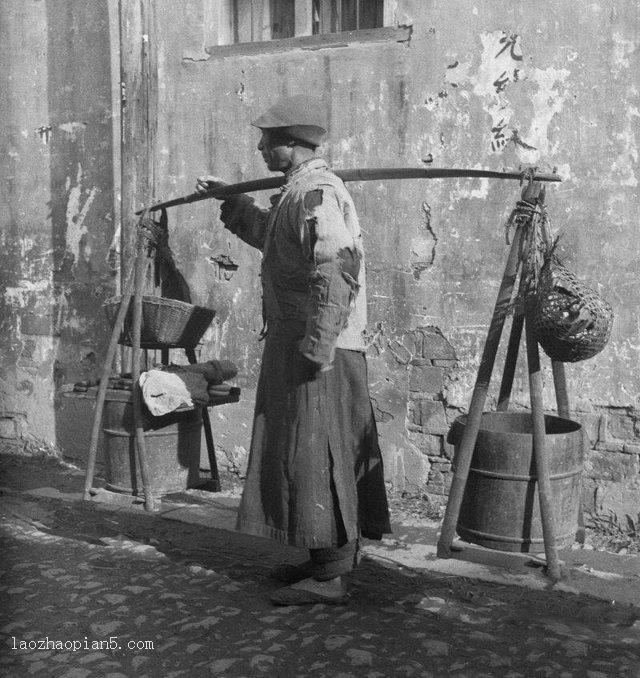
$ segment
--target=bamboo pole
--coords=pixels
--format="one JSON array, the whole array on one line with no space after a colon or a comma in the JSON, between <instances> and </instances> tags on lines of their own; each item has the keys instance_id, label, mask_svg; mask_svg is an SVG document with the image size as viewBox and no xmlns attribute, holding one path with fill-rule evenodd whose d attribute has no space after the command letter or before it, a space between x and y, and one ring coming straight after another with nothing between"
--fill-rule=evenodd
<instances>
[{"instance_id":1,"label":"bamboo pole","mask_svg":"<svg viewBox=\"0 0 640 678\"><path fill-rule=\"evenodd\" d=\"M546 452L546 431L543 404L543 394L538 343L535 337L530 310L525 316L525 329L529 375L529 383L532 420L533 445L543 536L545 551L547 575L554 581L559 581L561 577L556 547L554 513L553 508L549 464Z\"/></svg>"},{"instance_id":2,"label":"bamboo pole","mask_svg":"<svg viewBox=\"0 0 640 678\"><path fill-rule=\"evenodd\" d=\"M109 378L117 348L120 334L124 326L126 315L132 295L135 281L135 275L133 271L127 280L113 328L105 359L102 376L98 388L93 424L88 455L83 498L88 501L91 497L90 492L93 482L97 452L97 447Z\"/></svg>"},{"instance_id":3,"label":"bamboo pole","mask_svg":"<svg viewBox=\"0 0 640 678\"><path fill-rule=\"evenodd\" d=\"M507 411L509 406L512 389L514 380L524 323L524 316L521 312L516 312L513 319L511 329L504 370L500 388L496 410L502 412Z\"/></svg>"},{"instance_id":4,"label":"bamboo pole","mask_svg":"<svg viewBox=\"0 0 640 678\"><path fill-rule=\"evenodd\" d=\"M566 419L570 419L570 409L564 362L552 360L552 368L556 398L558 416Z\"/></svg>"},{"instance_id":5,"label":"bamboo pole","mask_svg":"<svg viewBox=\"0 0 640 678\"><path fill-rule=\"evenodd\" d=\"M566 419L570 419L570 405L566 378L565 365L559 361L552 360L552 368L558 416ZM577 520L576 541L580 543L584 543L585 537L584 509L582 490L582 483L580 483ZM584 439L586 444L587 437L583 430Z\"/></svg>"},{"instance_id":6,"label":"bamboo pole","mask_svg":"<svg viewBox=\"0 0 640 678\"><path fill-rule=\"evenodd\" d=\"M358 169L333 170L335 174L345 182L356 181L371 181L413 179L461 178L482 178L522 180L526 172L508 172L474 169L436 168L364 168ZM162 202L140 209L136 214L142 214L146 209L152 211L191 203L214 198L220 199L237 194L278 188L284 185L286 181L286 176L279 176L247 181L228 185L210 191L194 193ZM553 182L559 182L563 179L559 175L552 173L535 173L531 175L534 181Z\"/></svg>"},{"instance_id":7,"label":"bamboo pole","mask_svg":"<svg viewBox=\"0 0 640 678\"><path fill-rule=\"evenodd\" d=\"M470 406L462 437L455 458L455 469L436 554L442 558L450 557L452 545L479 428L504 324L512 296L519 265L520 248L523 226L518 224L508 257L493 313L478 372Z\"/></svg>"},{"instance_id":8,"label":"bamboo pole","mask_svg":"<svg viewBox=\"0 0 640 678\"><path fill-rule=\"evenodd\" d=\"M149 511L155 511L155 504L149 475L143 426L141 390L139 385L140 369L140 341L142 314L142 299L147 271L151 261L147 253L144 239L140 234L136 260L133 312L132 357L132 399L136 446L136 454L142 482L145 499L145 508Z\"/></svg>"}]
</instances>

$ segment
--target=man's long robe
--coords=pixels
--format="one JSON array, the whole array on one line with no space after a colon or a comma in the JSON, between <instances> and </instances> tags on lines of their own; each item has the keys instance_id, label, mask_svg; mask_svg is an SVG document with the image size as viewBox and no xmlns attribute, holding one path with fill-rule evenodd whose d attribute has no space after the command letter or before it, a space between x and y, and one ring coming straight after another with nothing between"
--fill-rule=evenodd
<instances>
[{"instance_id":1,"label":"man's long robe","mask_svg":"<svg viewBox=\"0 0 640 678\"><path fill-rule=\"evenodd\" d=\"M263 303L266 339L258 387L248 469L237 525L242 531L304 548L325 548L356 540L360 534L375 539L390 530L382 461L367 382L364 333L366 326L365 268L360 229L353 201L340 179L330 172L324 160L316 158L294 169L269 210L260 209L248 196L237 196L223 204L222 218L227 228L263 253L262 267Z\"/></svg>"}]
</instances>

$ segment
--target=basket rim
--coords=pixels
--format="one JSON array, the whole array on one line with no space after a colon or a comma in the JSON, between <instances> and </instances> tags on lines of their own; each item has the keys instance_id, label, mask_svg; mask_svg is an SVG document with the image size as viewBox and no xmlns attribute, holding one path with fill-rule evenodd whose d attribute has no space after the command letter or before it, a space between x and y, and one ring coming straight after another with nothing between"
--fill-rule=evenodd
<instances>
[{"instance_id":1,"label":"basket rim","mask_svg":"<svg viewBox=\"0 0 640 678\"><path fill-rule=\"evenodd\" d=\"M143 295L142 301L148 303L153 303L164 306L172 306L183 309L200 309L213 312L215 313L215 309L174 299L163 297L159 297L148 295ZM105 299L102 306L109 306L119 304L123 298L123 294Z\"/></svg>"}]
</instances>

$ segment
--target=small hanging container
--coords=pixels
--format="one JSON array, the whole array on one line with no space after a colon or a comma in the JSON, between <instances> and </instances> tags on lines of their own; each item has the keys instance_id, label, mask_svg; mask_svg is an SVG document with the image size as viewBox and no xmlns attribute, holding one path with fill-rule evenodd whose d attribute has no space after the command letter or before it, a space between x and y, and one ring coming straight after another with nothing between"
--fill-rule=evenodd
<instances>
[{"instance_id":1,"label":"small hanging container","mask_svg":"<svg viewBox=\"0 0 640 678\"><path fill-rule=\"evenodd\" d=\"M534 307L533 320L536 339L550 358L560 362L577 362L591 358L604 349L610 337L614 314L611 305L594 290L582 282L558 260L557 256L552 252L547 256L540 272L537 287L533 301Z\"/></svg>"}]
</instances>

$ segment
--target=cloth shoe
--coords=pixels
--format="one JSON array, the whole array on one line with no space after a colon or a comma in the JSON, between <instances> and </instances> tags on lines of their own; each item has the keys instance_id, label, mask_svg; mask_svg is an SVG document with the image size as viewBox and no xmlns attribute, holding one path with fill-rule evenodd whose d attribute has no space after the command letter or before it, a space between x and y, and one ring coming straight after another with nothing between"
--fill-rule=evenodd
<instances>
[{"instance_id":1,"label":"cloth shoe","mask_svg":"<svg viewBox=\"0 0 640 678\"><path fill-rule=\"evenodd\" d=\"M290 586L279 589L270 596L271 602L276 605L283 606L295 606L319 604L341 605L347 603L348 597L346 583L341 576L327 581L318 581L312 578L308 578Z\"/></svg>"},{"instance_id":2,"label":"cloth shoe","mask_svg":"<svg viewBox=\"0 0 640 678\"><path fill-rule=\"evenodd\" d=\"M299 564L284 564L275 568L269 572L269 576L276 580L289 585L297 583L312 576L313 563L309 560Z\"/></svg>"}]
</instances>

